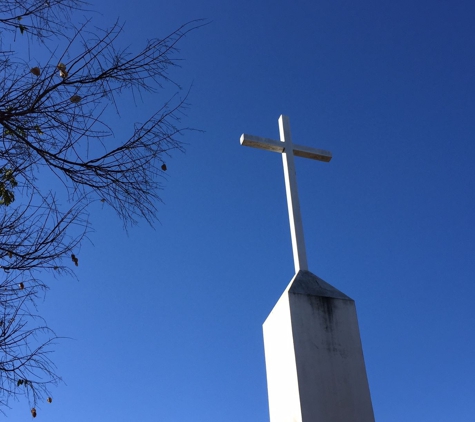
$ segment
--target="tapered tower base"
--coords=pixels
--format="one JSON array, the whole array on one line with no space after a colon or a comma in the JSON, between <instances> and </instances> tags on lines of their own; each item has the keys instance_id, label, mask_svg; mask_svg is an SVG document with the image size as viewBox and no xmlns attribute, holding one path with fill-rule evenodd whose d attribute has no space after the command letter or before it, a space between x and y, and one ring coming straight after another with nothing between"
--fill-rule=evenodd
<instances>
[{"instance_id":1,"label":"tapered tower base","mask_svg":"<svg viewBox=\"0 0 475 422\"><path fill-rule=\"evenodd\" d=\"M361 343L355 304L353 300L324 281L308 271L299 271L288 286L263 325L270 414L270 422L374 422L374 417Z\"/></svg>"}]
</instances>

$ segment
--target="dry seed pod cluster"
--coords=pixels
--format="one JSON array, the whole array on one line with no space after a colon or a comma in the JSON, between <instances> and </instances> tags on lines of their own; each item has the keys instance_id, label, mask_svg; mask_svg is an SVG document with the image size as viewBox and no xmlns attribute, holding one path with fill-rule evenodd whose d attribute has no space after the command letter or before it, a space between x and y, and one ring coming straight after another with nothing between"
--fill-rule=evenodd
<instances>
[{"instance_id":1,"label":"dry seed pod cluster","mask_svg":"<svg viewBox=\"0 0 475 422\"><path fill-rule=\"evenodd\" d=\"M65 78L68 76L68 72L66 71L66 67L63 63L59 63L57 66L60 72L60 76L64 79Z\"/></svg>"},{"instance_id":2,"label":"dry seed pod cluster","mask_svg":"<svg viewBox=\"0 0 475 422\"><path fill-rule=\"evenodd\" d=\"M73 95L70 99L71 102L74 103L78 103L80 102L82 98L81 97L77 95Z\"/></svg>"}]
</instances>

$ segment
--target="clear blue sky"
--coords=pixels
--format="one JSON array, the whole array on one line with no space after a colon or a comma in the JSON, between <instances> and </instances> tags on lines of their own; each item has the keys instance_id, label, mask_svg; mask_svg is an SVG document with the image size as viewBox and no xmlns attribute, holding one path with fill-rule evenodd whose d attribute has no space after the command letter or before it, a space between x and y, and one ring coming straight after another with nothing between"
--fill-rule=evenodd
<instances>
[{"instance_id":1,"label":"clear blue sky","mask_svg":"<svg viewBox=\"0 0 475 422\"><path fill-rule=\"evenodd\" d=\"M266 379L261 325L294 274L281 160L278 154L241 147L238 139L243 132L277 139L279 114L289 115L294 142L332 151L334 159L328 164L297 158L298 180L310 270L356 300L374 412L378 422L473 422L475 413L475 316L473 298L475 291L475 136L475 5L472 1L408 0L235 1L209 0L143 1L103 0L92 5L105 16L95 15L98 26L119 17L127 22L122 45L140 46L140 40L164 35L188 20L204 17L213 22L188 36L181 44L182 67L170 75L187 90L193 84L189 100L192 105L183 123L206 131L186 135L187 151L168 160L168 178L155 231L143 223L126 235L119 220L105 207L91 211L95 232L79 252L78 279L54 280L41 310L58 334L69 337L58 344L54 359L67 385L54 389L53 403L40 406L37 419L52 422L106 421L123 422L268 422ZM168 97L157 94L129 113L148 115ZM10 420L29 420L31 416L23 403L13 404Z\"/></svg>"}]
</instances>

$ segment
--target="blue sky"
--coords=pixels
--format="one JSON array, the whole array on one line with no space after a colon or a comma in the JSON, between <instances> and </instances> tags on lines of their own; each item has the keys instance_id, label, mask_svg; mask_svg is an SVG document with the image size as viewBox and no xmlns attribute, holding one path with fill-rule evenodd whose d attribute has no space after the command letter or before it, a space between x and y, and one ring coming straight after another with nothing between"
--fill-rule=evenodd
<instances>
[{"instance_id":1,"label":"blue sky","mask_svg":"<svg viewBox=\"0 0 475 422\"><path fill-rule=\"evenodd\" d=\"M51 289L40 309L59 336L69 337L58 344L53 357L66 384L53 391L53 403L38 408L38 420L69 421L259 422L268 420L265 368L261 325L294 274L281 159L278 155L239 146L242 132L277 139L279 114L289 115L294 142L332 151L334 159L329 164L296 158L297 174L310 270L356 300L374 412L377 422L472 422L475 411L475 315L473 309L475 261L475 180L473 158L475 154L475 32L473 28L475 5L468 1L248 1L103 1L93 2L95 24L104 25L118 17L127 22L122 44L138 48L146 38L163 36L190 19L206 18L211 22L181 42L181 66L170 75L187 90L191 85L190 108L183 124L204 130L185 135L186 153L167 158L167 179L155 229L142 223L126 234L114 213L98 204L91 212L95 231L79 252L78 279L51 280ZM168 98L168 91L133 105L123 104L123 116L148 115ZM31 417L24 403L13 403L10 420L27 420Z\"/></svg>"}]
</instances>

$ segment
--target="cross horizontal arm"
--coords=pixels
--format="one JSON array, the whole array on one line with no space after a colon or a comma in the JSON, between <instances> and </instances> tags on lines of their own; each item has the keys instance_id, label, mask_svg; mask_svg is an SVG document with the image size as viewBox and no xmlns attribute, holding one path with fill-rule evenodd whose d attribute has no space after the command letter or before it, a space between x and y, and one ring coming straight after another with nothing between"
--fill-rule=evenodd
<instances>
[{"instance_id":1,"label":"cross horizontal arm","mask_svg":"<svg viewBox=\"0 0 475 422\"><path fill-rule=\"evenodd\" d=\"M282 153L284 150L284 143L280 141L270 139L246 134L243 134L240 139L241 145ZM328 151L309 147L293 144L293 152L295 156L303 157L325 162L329 162L332 158L332 153Z\"/></svg>"},{"instance_id":2,"label":"cross horizontal arm","mask_svg":"<svg viewBox=\"0 0 475 422\"><path fill-rule=\"evenodd\" d=\"M282 153L284 150L284 144L280 141L270 139L246 134L243 134L240 139L241 145L246 146L277 152Z\"/></svg>"},{"instance_id":3,"label":"cross horizontal arm","mask_svg":"<svg viewBox=\"0 0 475 422\"><path fill-rule=\"evenodd\" d=\"M316 160L325 162L329 162L332 158L332 153L329 151L308 147L297 145L294 144L294 155L300 157L308 158Z\"/></svg>"}]
</instances>

